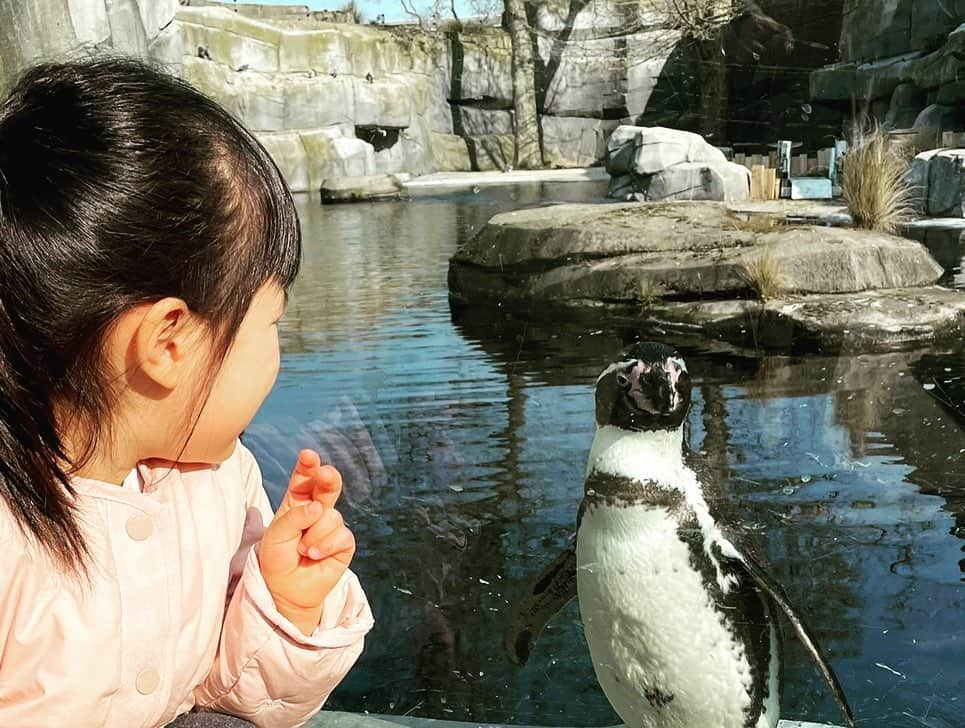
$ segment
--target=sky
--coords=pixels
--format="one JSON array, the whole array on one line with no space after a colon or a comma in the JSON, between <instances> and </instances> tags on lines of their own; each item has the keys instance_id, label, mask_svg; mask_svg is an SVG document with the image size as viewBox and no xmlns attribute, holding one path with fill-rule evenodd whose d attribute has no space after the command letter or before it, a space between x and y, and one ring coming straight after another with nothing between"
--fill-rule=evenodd
<instances>
[{"instance_id":1,"label":"sky","mask_svg":"<svg viewBox=\"0 0 965 728\"><path fill-rule=\"evenodd\" d=\"M411 16L406 15L402 8L401 0L356 0L357 4L367 21L372 21L380 14L384 14L387 22L411 20ZM257 2L261 4L306 5L313 10L326 10L337 9L345 6L349 0L244 0L248 2ZM456 0L456 11L463 17L472 15L469 0ZM431 0L412 0L420 12L424 12L426 8L430 8L433 4ZM447 1L444 7L449 7Z\"/></svg>"}]
</instances>

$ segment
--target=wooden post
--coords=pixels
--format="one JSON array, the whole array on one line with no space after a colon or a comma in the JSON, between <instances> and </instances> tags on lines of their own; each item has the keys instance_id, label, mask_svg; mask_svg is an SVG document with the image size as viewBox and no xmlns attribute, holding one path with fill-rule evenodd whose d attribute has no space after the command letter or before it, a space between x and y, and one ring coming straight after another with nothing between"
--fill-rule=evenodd
<instances>
[{"instance_id":1,"label":"wooden post","mask_svg":"<svg viewBox=\"0 0 965 728\"><path fill-rule=\"evenodd\" d=\"M761 200L766 199L764 195L764 173L765 167L761 164L754 164L751 169L751 184L750 197L754 200Z\"/></svg>"},{"instance_id":2,"label":"wooden post","mask_svg":"<svg viewBox=\"0 0 965 728\"><path fill-rule=\"evenodd\" d=\"M830 166L831 149L819 149L817 155L817 167L824 169L828 169Z\"/></svg>"}]
</instances>

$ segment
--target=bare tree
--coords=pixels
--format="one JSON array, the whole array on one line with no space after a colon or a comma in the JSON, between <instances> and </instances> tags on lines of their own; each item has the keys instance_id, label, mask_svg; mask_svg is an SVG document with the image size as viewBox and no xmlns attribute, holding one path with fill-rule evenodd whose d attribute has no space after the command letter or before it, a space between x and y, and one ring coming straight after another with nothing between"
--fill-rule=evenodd
<instances>
[{"instance_id":1,"label":"bare tree","mask_svg":"<svg viewBox=\"0 0 965 728\"><path fill-rule=\"evenodd\" d=\"M526 14L524 0L505 0L505 13L508 24L512 50L512 70L514 114L515 166L521 169L535 169L543 166L539 117L537 109L533 53L533 39Z\"/></svg>"},{"instance_id":2,"label":"bare tree","mask_svg":"<svg viewBox=\"0 0 965 728\"><path fill-rule=\"evenodd\" d=\"M736 3L732 0L631 0L640 4L642 10L654 16L664 27L681 32L686 38L697 41L707 41L716 38L722 29L735 17Z\"/></svg>"}]
</instances>

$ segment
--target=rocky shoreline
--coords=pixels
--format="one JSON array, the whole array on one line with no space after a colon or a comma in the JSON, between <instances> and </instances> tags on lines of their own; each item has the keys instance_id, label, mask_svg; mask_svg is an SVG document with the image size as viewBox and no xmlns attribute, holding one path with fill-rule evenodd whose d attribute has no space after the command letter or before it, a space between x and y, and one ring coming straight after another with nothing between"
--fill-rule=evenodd
<instances>
[{"instance_id":1,"label":"rocky shoreline","mask_svg":"<svg viewBox=\"0 0 965 728\"><path fill-rule=\"evenodd\" d=\"M945 272L923 245L911 239L846 228L789 223L781 216L748 214L718 202L557 205L497 215L451 259L449 274L450 297L454 307L496 306L537 316L614 316L632 319L640 325L667 330L696 331L738 344L770 348L873 349L898 347L953 336L965 330L965 293L936 285Z\"/></svg>"}]
</instances>

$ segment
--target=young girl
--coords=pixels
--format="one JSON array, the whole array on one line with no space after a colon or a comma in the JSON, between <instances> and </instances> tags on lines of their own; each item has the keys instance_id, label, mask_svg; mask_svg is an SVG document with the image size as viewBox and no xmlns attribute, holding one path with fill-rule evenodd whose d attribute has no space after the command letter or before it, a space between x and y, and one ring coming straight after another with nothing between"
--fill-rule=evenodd
<instances>
[{"instance_id":1,"label":"young girl","mask_svg":"<svg viewBox=\"0 0 965 728\"><path fill-rule=\"evenodd\" d=\"M314 714L358 657L373 618L357 579L348 569L355 543L335 507L341 477L310 451L301 452L284 499L274 518L255 461L237 439L269 392L279 369L278 320L299 265L300 235L292 200L276 167L259 143L225 111L186 84L132 60L111 59L37 66L24 74L0 108L0 726L158 726L167 724L297 726ZM194 709L245 718L183 716Z\"/></svg>"}]
</instances>

